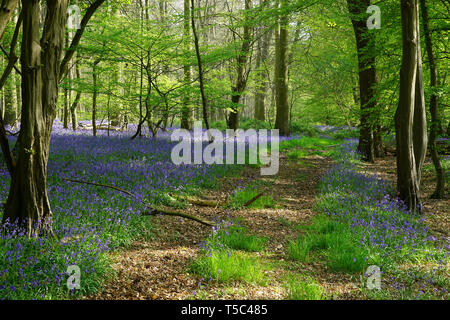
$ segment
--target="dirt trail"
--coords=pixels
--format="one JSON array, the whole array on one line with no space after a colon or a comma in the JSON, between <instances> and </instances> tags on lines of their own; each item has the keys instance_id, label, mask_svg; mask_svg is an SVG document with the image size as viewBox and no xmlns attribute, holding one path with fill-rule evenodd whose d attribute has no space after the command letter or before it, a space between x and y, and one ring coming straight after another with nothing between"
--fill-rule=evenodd
<instances>
[{"instance_id":1,"label":"dirt trail","mask_svg":"<svg viewBox=\"0 0 450 320\"><path fill-rule=\"evenodd\" d=\"M186 299L195 298L194 294L198 289L200 280L197 276L188 274L188 263L197 256L199 243L207 237L211 229L190 220L166 216L152 217L156 233L154 239L149 241L136 241L130 248L112 253L114 268L117 272L117 276L106 284L99 294L84 298L91 299ZM261 177L257 168L245 168L240 177L230 177L222 180L219 190L205 190L205 195L223 199L232 191L238 183L250 183L256 179L262 180L268 194L273 194L276 206L272 209L227 210L218 215L224 209L192 206L186 211L206 219L221 218L228 214L234 217L241 217L251 233L269 238L265 252L255 255L264 255L264 259L283 262L286 258L286 243L288 239L295 239L297 233L291 225L302 221L308 221L311 217L319 180L331 163L329 159L318 156L313 156L302 159L302 163L288 160L283 154L280 159L280 171L275 177ZM241 283L223 284L209 283L204 290L206 294L201 298L250 299L283 299L285 294L279 280L282 270L273 269L268 272L271 280L269 285L262 287Z\"/></svg>"},{"instance_id":2,"label":"dirt trail","mask_svg":"<svg viewBox=\"0 0 450 320\"><path fill-rule=\"evenodd\" d=\"M247 184L259 180L267 193L273 196L276 206L270 209L225 210L221 208L191 206L185 211L211 221L215 218L223 219L228 214L234 218L240 217L245 225L252 234L269 237L266 249L260 253L250 253L272 267L265 271L270 280L267 286L260 286L238 282L222 284L213 282L205 284L197 275L188 274L189 262L197 256L199 243L207 237L211 229L190 220L166 216L152 217L156 235L152 241L136 241L130 248L113 253L114 269L119 273L114 279L105 284L103 291L94 296L84 297L90 299L283 299L287 296L283 284L286 273L311 274L331 299L364 299L360 291L360 278L355 275L329 272L324 264L319 261L306 264L289 260L286 255L286 241L295 239L299 232L293 227L300 222L308 222L314 214L313 210L319 181L331 164L331 160L317 155L302 158L300 162L287 159L285 155L281 155L279 173L273 177L259 177L259 169L246 167L239 177L228 177L222 180L217 190L204 190L204 196L223 199L235 189L237 185ZM426 219L432 230L439 236L448 236L448 228L444 231L441 226L449 226L448 213L445 208L450 200L439 201L426 199L424 203L427 212ZM387 157L374 164L361 164L361 170L367 174L373 174L393 182L395 175L394 157ZM433 191L433 172L424 172L424 189L426 196Z\"/></svg>"}]
</instances>

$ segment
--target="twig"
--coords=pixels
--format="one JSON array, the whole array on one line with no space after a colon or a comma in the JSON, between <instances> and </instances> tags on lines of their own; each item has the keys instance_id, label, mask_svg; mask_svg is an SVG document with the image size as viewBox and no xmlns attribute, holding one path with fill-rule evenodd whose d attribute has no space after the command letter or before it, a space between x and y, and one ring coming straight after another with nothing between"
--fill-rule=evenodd
<instances>
[{"instance_id":1,"label":"twig","mask_svg":"<svg viewBox=\"0 0 450 320\"><path fill-rule=\"evenodd\" d=\"M250 205L258 199L265 193L263 192L261 192L261 193L257 195L248 201L244 204L244 207L248 207Z\"/></svg>"}]
</instances>

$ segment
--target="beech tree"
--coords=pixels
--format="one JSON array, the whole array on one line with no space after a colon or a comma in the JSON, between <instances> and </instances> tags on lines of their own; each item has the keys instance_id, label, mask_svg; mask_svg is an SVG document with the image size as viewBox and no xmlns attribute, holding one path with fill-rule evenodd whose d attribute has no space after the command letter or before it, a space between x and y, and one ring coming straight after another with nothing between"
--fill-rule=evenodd
<instances>
[{"instance_id":1,"label":"beech tree","mask_svg":"<svg viewBox=\"0 0 450 320\"><path fill-rule=\"evenodd\" d=\"M356 44L358 59L358 70L360 98L360 136L358 150L362 155L363 159L370 162L374 162L375 152L375 140L373 126L370 115L374 113L377 104L375 95L377 82L376 65L375 57L373 53L374 46L373 44L374 40L370 33L366 23L367 19L365 13L370 4L370 0L365 0L361 1L355 0L347 0L348 9L350 13L356 40Z\"/></svg>"},{"instance_id":2,"label":"beech tree","mask_svg":"<svg viewBox=\"0 0 450 320\"><path fill-rule=\"evenodd\" d=\"M431 197L431 198L442 199L444 194L445 179L444 172L437 150L436 140L439 130L438 98L436 93L432 91L430 98L429 107L431 119L431 124L429 136L429 142L431 157L436 173L437 181L435 190ZM430 86L432 90L436 88L438 84L437 79L437 66L433 46L432 35L429 24L428 9L425 0L420 0L420 7L424 31L426 48L430 72Z\"/></svg>"},{"instance_id":3,"label":"beech tree","mask_svg":"<svg viewBox=\"0 0 450 320\"><path fill-rule=\"evenodd\" d=\"M88 22L96 10L106 0L96 0L91 4L81 22L81 28L77 31L71 44L63 59L65 30L67 24L69 0L46 1L46 14L41 36L40 34L41 0L22 0L23 33L21 50L22 96L21 128L17 143L17 159L14 158L9 150L3 150L11 178L11 183L8 197L4 210L3 221L16 221L27 230L29 236L37 236L42 231L52 233L51 221L52 215L46 188L47 176L47 166L52 125L56 115L56 109L58 97L58 88L61 79L68 70L68 66Z\"/></svg>"},{"instance_id":4,"label":"beech tree","mask_svg":"<svg viewBox=\"0 0 450 320\"><path fill-rule=\"evenodd\" d=\"M288 74L288 57L289 35L289 19L286 12L282 12L280 16L276 33L277 33L276 37L275 70L275 79L276 109L277 113L276 114L275 129L279 129L280 135L285 136L290 136L289 115ZM281 0L281 10L285 10L288 3L286 0Z\"/></svg>"},{"instance_id":5,"label":"beech tree","mask_svg":"<svg viewBox=\"0 0 450 320\"><path fill-rule=\"evenodd\" d=\"M427 144L427 137L422 72L422 66L420 44L419 12L418 5L418 0L401 0L401 7L402 33L402 46L403 50L400 77L400 93L398 107L395 114L395 123L396 141L397 149L396 153L397 167L397 182L398 196L412 212L421 212L420 191L421 170L425 159Z\"/></svg>"}]
</instances>

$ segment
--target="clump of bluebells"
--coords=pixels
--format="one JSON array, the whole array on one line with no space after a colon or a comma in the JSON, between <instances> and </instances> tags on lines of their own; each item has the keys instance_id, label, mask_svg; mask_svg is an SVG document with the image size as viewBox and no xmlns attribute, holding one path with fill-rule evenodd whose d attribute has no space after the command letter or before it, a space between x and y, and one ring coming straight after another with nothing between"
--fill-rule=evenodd
<instances>
[{"instance_id":1,"label":"clump of bluebells","mask_svg":"<svg viewBox=\"0 0 450 320\"><path fill-rule=\"evenodd\" d=\"M336 165L327 171L320 184L321 196L318 203L319 207L325 214L339 222L349 226L359 245L370 248L371 252L380 257L385 270L405 263L430 262L437 264L443 269L447 267L450 248L448 239L437 239L430 234L429 229L422 218L409 212L403 202L396 197L393 186L381 178L359 172L356 164L359 156L356 150L356 141L351 140L336 149L334 156L336 160Z\"/></svg>"}]
</instances>

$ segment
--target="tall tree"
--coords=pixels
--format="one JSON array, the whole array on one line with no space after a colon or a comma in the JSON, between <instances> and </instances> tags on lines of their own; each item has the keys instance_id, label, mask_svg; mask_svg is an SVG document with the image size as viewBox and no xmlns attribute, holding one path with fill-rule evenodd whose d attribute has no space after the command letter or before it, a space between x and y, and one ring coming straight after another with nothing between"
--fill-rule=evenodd
<instances>
[{"instance_id":1,"label":"tall tree","mask_svg":"<svg viewBox=\"0 0 450 320\"><path fill-rule=\"evenodd\" d=\"M191 23L194 41L196 55L197 59L199 79L200 91L201 91L202 109L203 119L205 123L206 128L209 134L210 125L209 127L208 111L208 107L204 87L204 79L203 68L200 50L198 36L196 28L195 19L195 5L194 0L191 0ZM211 141L211 136L210 139Z\"/></svg>"},{"instance_id":2,"label":"tall tree","mask_svg":"<svg viewBox=\"0 0 450 320\"><path fill-rule=\"evenodd\" d=\"M429 24L428 8L427 7L426 0L420 0L420 6L424 31L426 48L430 72L430 84L431 92L429 106L431 120L431 124L429 136L429 145L432 161L435 168L437 180L436 188L431 197L437 199L442 199L444 194L445 179L444 172L437 150L436 142L436 138L439 131L439 126L438 99L435 90L438 84L437 81L437 67L433 47L432 35Z\"/></svg>"},{"instance_id":3,"label":"tall tree","mask_svg":"<svg viewBox=\"0 0 450 320\"><path fill-rule=\"evenodd\" d=\"M190 106L190 90L187 90L189 88L191 81L191 67L189 63L185 62L183 67L184 71L184 81L187 88L185 92L183 99L182 115L181 122L181 128L190 130L192 128L193 118L193 114L192 109ZM190 52L190 4L189 0L184 0L184 20L183 18L184 26L184 44L186 52Z\"/></svg>"},{"instance_id":4,"label":"tall tree","mask_svg":"<svg viewBox=\"0 0 450 320\"><path fill-rule=\"evenodd\" d=\"M234 106L232 108L232 112L230 112L228 120L228 128L235 130L237 130L239 126L239 108L235 106L238 105L240 101L242 95L247 85L247 81L249 73L247 69L248 57L250 52L251 46L251 36L250 18L251 0L245 0L245 5L244 16L245 14L244 22L242 40L242 44L237 56L236 61L236 80L232 87L232 102Z\"/></svg>"},{"instance_id":5,"label":"tall tree","mask_svg":"<svg viewBox=\"0 0 450 320\"><path fill-rule=\"evenodd\" d=\"M279 129L280 135L285 136L290 136L289 115L289 97L288 90L289 86L288 81L288 63L289 29L289 19L286 11L288 3L287 0L281 0L280 14L278 26L278 36L276 45L275 60L275 77L276 109L276 114L275 129Z\"/></svg>"},{"instance_id":6,"label":"tall tree","mask_svg":"<svg viewBox=\"0 0 450 320\"><path fill-rule=\"evenodd\" d=\"M402 48L403 48L401 69L400 74L400 93L398 107L395 114L395 126L397 151L397 187L399 197L412 212L421 212L420 191L420 174L426 149L426 124L422 123L425 116L425 109L423 105L423 90L421 69L420 48L419 17L418 0L401 0L402 40Z\"/></svg>"},{"instance_id":7,"label":"tall tree","mask_svg":"<svg viewBox=\"0 0 450 320\"><path fill-rule=\"evenodd\" d=\"M359 89L360 91L360 136L358 150L362 155L363 159L370 162L374 161L375 152L373 122L371 115L375 113L377 104L376 99L377 74L376 73L376 60L374 54L374 40L367 26L367 17L365 13L370 4L370 0L347 0L348 9L350 13L356 40L356 44L358 59Z\"/></svg>"},{"instance_id":8,"label":"tall tree","mask_svg":"<svg viewBox=\"0 0 450 320\"><path fill-rule=\"evenodd\" d=\"M91 4L81 22L81 28L77 31L71 45L61 63L62 55L64 51L64 38L69 0L51 1L46 1L46 15L42 30L42 35L40 39L40 30L41 4L39 0L22 0L23 26L23 33L21 51L22 83L22 101L21 130L18 138L17 159L8 159L8 166L11 177L11 183L8 197L4 210L3 221L16 221L27 230L29 236L39 235L41 231L52 232L51 222L52 214L46 188L47 168L51 131L56 112L59 82L65 72L76 47L89 20L95 11L105 0L96 0Z\"/></svg>"},{"instance_id":9,"label":"tall tree","mask_svg":"<svg viewBox=\"0 0 450 320\"><path fill-rule=\"evenodd\" d=\"M258 52L257 54L255 71L257 72L257 80L255 98L255 113L254 117L258 120L265 121L265 106L266 94L268 83L266 67L266 61L268 58L269 48L272 32L272 30L265 32L263 37L259 39L258 44Z\"/></svg>"}]
</instances>

